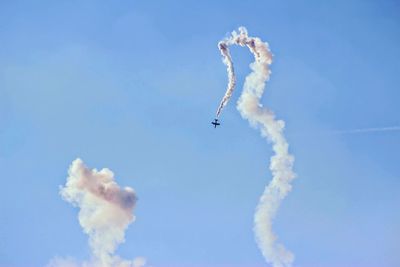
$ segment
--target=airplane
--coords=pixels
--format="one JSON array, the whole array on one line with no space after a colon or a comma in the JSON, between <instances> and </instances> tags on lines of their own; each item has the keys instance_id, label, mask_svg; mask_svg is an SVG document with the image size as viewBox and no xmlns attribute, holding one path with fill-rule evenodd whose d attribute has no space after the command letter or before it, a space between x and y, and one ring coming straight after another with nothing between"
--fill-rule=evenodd
<instances>
[{"instance_id":1,"label":"airplane","mask_svg":"<svg viewBox=\"0 0 400 267\"><path fill-rule=\"evenodd\" d=\"M214 125L214 129L215 128L219 125L221 124L219 122L218 124L218 119L216 119L212 122L210 123Z\"/></svg>"}]
</instances>

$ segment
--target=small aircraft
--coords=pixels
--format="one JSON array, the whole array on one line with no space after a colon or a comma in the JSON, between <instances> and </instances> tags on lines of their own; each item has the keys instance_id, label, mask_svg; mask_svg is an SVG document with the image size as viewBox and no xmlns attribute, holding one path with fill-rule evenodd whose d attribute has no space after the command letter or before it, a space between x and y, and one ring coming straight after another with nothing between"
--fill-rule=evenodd
<instances>
[{"instance_id":1,"label":"small aircraft","mask_svg":"<svg viewBox=\"0 0 400 267\"><path fill-rule=\"evenodd\" d=\"M212 122L210 123L214 125L214 129L215 128L219 125L221 124L218 122L218 119L216 119Z\"/></svg>"}]
</instances>

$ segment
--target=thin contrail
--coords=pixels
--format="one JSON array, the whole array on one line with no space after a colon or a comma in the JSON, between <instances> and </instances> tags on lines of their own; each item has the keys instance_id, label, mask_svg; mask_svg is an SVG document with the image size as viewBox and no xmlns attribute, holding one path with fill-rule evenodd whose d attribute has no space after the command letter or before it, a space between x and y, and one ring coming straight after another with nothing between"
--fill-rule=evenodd
<instances>
[{"instance_id":1,"label":"thin contrail","mask_svg":"<svg viewBox=\"0 0 400 267\"><path fill-rule=\"evenodd\" d=\"M250 66L252 71L246 78L242 94L238 100L237 107L242 117L248 120L251 126L260 128L262 136L272 143L275 154L271 159L270 168L273 177L271 181L260 198L254 217L254 231L257 244L267 262L271 263L275 267L290 267L294 259L294 255L278 242L277 237L272 230L272 223L281 202L291 189L291 181L295 178L295 174L292 170L294 158L288 151L289 146L283 134L284 125L284 121L276 119L274 113L270 110L261 106L260 99L264 91L266 82L269 80L270 72L269 66L272 62L272 56L267 43L256 37L248 37L247 30L243 27L239 27L239 33L234 31L227 39L219 42L218 46L223 57L223 61L227 67L228 77L229 80L226 92L217 110L217 118L232 95L235 85L235 75L232 60L229 51L229 46L234 45L247 46L254 56L255 60Z\"/></svg>"},{"instance_id":2,"label":"thin contrail","mask_svg":"<svg viewBox=\"0 0 400 267\"><path fill-rule=\"evenodd\" d=\"M347 130L337 130L329 132L329 133L336 134L355 134L360 133L377 132L396 131L400 131L400 126L392 126L390 127L382 127L370 128L366 128Z\"/></svg>"},{"instance_id":3,"label":"thin contrail","mask_svg":"<svg viewBox=\"0 0 400 267\"><path fill-rule=\"evenodd\" d=\"M299 136L299 135L303 136L324 135L337 135L358 134L366 133L381 132L387 132L400 131L400 126L392 126L388 127L384 127L364 128L355 129L343 130L329 130L325 131L297 132L288 132L288 135L293 136Z\"/></svg>"}]
</instances>

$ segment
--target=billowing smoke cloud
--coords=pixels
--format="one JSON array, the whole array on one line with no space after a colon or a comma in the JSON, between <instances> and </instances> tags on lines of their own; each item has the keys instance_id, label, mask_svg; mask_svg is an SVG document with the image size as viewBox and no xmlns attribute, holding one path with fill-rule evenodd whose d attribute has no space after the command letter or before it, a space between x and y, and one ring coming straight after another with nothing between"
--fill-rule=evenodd
<instances>
[{"instance_id":1,"label":"billowing smoke cloud","mask_svg":"<svg viewBox=\"0 0 400 267\"><path fill-rule=\"evenodd\" d=\"M237 107L242 117L248 120L253 127L259 127L261 131L262 136L272 143L275 154L271 159L270 168L273 176L272 180L263 193L261 197L254 216L254 230L257 243L265 259L275 267L282 267L291 266L294 259L294 255L278 242L277 237L272 230L272 222L282 200L291 189L291 181L295 178L295 174L292 170L294 158L288 151L288 144L283 134L284 125L284 121L275 119L274 113L260 104L260 99L264 91L266 83L270 76L270 71L269 66L272 62L272 56L267 43L262 42L259 38L249 37L247 31L244 27L240 27L238 33L234 31L229 37L218 44L220 50L227 68L229 81L226 93L217 111L217 118L231 96L235 86L235 77L233 64L228 47L231 45L247 46L255 57L255 61L249 65L252 71L246 78L243 91L237 103Z\"/></svg>"},{"instance_id":2,"label":"billowing smoke cloud","mask_svg":"<svg viewBox=\"0 0 400 267\"><path fill-rule=\"evenodd\" d=\"M75 267L79 266L86 267L136 267L143 266L145 262L144 258L139 258L132 260L124 260L114 254L116 249L124 240L125 231L130 223L135 220L133 213L137 198L133 189L129 187L122 188L115 182L113 172L105 168L99 171L95 169L92 170L85 166L81 159L75 159L69 169L69 175L65 186L60 188L60 193L64 200L79 208L79 222L82 227L84 232L89 235L89 244L92 250L93 258L90 262L77 263L72 260L56 258L49 263L48 267Z\"/></svg>"}]
</instances>

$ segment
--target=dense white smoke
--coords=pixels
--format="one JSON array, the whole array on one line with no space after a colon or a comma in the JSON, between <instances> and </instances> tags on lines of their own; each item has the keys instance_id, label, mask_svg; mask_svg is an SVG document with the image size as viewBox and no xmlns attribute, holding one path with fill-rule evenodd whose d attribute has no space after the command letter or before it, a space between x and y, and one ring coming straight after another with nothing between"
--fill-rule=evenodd
<instances>
[{"instance_id":1,"label":"dense white smoke","mask_svg":"<svg viewBox=\"0 0 400 267\"><path fill-rule=\"evenodd\" d=\"M79 207L79 222L82 227L84 232L89 235L89 244L92 250L93 258L90 262L79 263L66 259L54 259L49 263L48 267L75 267L79 266L86 267L137 267L145 265L145 260L141 258L130 260L124 260L114 254L116 249L124 240L125 231L130 223L135 220L133 213L137 198L133 189L129 187L122 188L115 182L113 172L105 168L99 171L86 167L81 159L75 159L69 169L69 175L65 186L60 188L60 193L63 199L75 206Z\"/></svg>"},{"instance_id":2,"label":"dense white smoke","mask_svg":"<svg viewBox=\"0 0 400 267\"><path fill-rule=\"evenodd\" d=\"M217 111L217 117L230 98L234 89L235 81L235 77L232 60L228 48L231 45L247 46L255 57L255 61L249 65L252 71L246 78L243 91L237 103L237 107L243 118L247 119L253 127L259 127L261 131L262 136L267 138L272 143L275 154L271 159L270 168L273 176L272 180L266 188L261 197L254 216L254 230L257 243L265 259L275 267L282 267L291 266L295 256L277 241L277 237L272 230L272 222L282 200L291 189L291 181L295 178L295 174L292 170L294 158L288 151L288 144L283 134L284 124L283 120L276 120L274 113L261 105L260 100L270 75L269 65L272 63L272 56L267 43L262 42L259 38L253 37L249 37L247 31L244 27L240 27L238 33L234 31L231 36L219 43L218 46L223 57L224 62L227 66L229 81L227 91Z\"/></svg>"}]
</instances>

